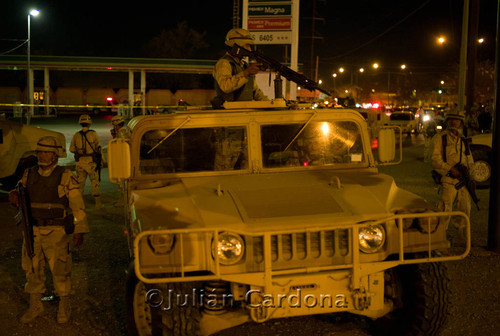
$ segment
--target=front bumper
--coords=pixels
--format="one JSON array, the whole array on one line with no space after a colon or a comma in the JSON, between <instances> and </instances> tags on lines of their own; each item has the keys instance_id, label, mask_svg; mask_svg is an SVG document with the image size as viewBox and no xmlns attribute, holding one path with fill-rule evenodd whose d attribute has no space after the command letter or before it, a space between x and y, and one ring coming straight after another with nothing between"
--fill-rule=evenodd
<instances>
[{"instance_id":1,"label":"front bumper","mask_svg":"<svg viewBox=\"0 0 500 336\"><path fill-rule=\"evenodd\" d=\"M339 225L312 227L293 230L268 231L260 233L228 230L244 236L247 245L246 258L238 265L226 266L220 264L217 253L213 253L211 245L213 240L217 241L219 233L229 228L204 228L145 231L136 236L134 242L134 257L135 271L138 279L145 283L171 283L175 282L220 280L271 289L276 279L293 278L302 274L323 273L345 271L350 274L350 288L360 288L360 282L363 277L400 265L409 264L446 261L463 259L470 252L470 222L464 212L436 212L400 214L375 221ZM440 221L450 216L463 217L466 228L466 245L460 249L449 249L449 244L446 238L446 226L440 223L435 231L429 227L428 233L423 233L410 228L405 224L418 218L439 217ZM381 224L386 227L387 237L383 250L373 254L362 253L359 249L358 232L362 226ZM170 254L162 255L154 254L148 242L148 236L166 234L175 235L176 241L174 250ZM445 257L432 252L437 250L446 251ZM328 242L326 238L330 232L333 238ZM425 257L415 258L416 252Z\"/></svg>"}]
</instances>

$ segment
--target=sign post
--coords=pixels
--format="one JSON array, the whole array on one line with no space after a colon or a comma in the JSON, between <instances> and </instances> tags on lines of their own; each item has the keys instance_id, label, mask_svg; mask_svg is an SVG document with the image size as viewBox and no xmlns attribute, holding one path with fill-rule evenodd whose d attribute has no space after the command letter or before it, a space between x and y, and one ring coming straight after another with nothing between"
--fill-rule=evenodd
<instances>
[{"instance_id":1,"label":"sign post","mask_svg":"<svg viewBox=\"0 0 500 336\"><path fill-rule=\"evenodd\" d=\"M298 48L299 0L290 0L286 1L280 0L243 0L243 28L251 32L254 38L255 44L266 44L270 45L283 44L287 44L291 45L291 61L290 68L295 71L298 71ZM290 82L290 86L289 99L295 100L297 88L296 83Z\"/></svg>"}]
</instances>

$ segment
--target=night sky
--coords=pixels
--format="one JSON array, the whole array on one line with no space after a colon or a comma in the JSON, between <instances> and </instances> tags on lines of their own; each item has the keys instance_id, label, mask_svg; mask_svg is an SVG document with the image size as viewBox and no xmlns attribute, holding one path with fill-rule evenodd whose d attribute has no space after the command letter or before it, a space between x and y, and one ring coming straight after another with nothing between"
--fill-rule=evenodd
<instances>
[{"instance_id":1,"label":"night sky","mask_svg":"<svg viewBox=\"0 0 500 336\"><path fill-rule=\"evenodd\" d=\"M140 57L142 46L162 31L172 29L181 21L186 21L190 27L206 34L206 41L209 46L201 51L200 58L217 59L224 50L224 36L232 26L232 0L202 1L191 0L154 2L148 1L137 1L129 5L122 1L79 1L63 0L41 1L3 0L0 9L0 55L20 42L5 39L26 39L28 9L36 7L42 12L39 16L31 19L32 53L50 55ZM376 61L394 66L401 63L416 67L432 66L438 67L458 60L460 46L463 0L380 0L334 1L316 0L314 55L319 57L321 71L329 72L340 64L363 65ZM496 0L481 0L479 35L485 37L485 43L478 48L478 59L494 59L494 45L496 25ZM307 68L311 59L311 21L313 0L301 0L299 60ZM440 33L448 38L446 46L438 46L435 39ZM11 54L25 54L25 49L21 48ZM265 51L276 47L261 47Z\"/></svg>"}]
</instances>

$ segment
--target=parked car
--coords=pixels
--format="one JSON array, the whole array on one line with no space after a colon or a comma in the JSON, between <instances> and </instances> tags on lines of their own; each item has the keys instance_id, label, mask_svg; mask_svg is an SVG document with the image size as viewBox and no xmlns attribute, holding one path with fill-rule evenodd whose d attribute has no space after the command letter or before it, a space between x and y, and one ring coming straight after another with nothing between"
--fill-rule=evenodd
<instances>
[{"instance_id":1,"label":"parked car","mask_svg":"<svg viewBox=\"0 0 500 336\"><path fill-rule=\"evenodd\" d=\"M401 127L402 132L411 135L413 132L416 136L421 132L421 130L413 112L393 112L390 116L390 125L397 126Z\"/></svg>"}]
</instances>

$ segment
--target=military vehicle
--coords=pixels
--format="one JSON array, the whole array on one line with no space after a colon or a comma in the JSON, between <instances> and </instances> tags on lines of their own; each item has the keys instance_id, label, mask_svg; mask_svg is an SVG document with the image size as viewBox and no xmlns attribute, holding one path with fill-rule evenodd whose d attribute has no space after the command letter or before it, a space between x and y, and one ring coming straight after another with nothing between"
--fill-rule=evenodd
<instances>
[{"instance_id":1,"label":"military vehicle","mask_svg":"<svg viewBox=\"0 0 500 336\"><path fill-rule=\"evenodd\" d=\"M0 179L1 187L8 190L12 189L21 178L25 169L31 167L37 163L37 160L35 151L38 140L44 136L53 136L59 139L62 144L66 144L65 140L65 136L61 133L32 126L25 125L4 119L0 119ZM65 151L62 157L67 157Z\"/></svg>"},{"instance_id":2,"label":"military vehicle","mask_svg":"<svg viewBox=\"0 0 500 336\"><path fill-rule=\"evenodd\" d=\"M135 117L129 123L132 133L129 141L114 139L108 145L109 177L124 189L125 215L131 262L127 282L128 319L131 332L137 335L176 335L209 334L248 322L259 323L279 318L317 314L348 313L365 316L371 321L373 333L396 335L437 335L444 326L449 310L449 280L445 262L464 258L470 250L470 221L463 212L439 212L436 207L417 195L398 187L392 177L378 171L377 165L397 163L396 136L393 126L381 127L378 136L378 148L372 151L367 122L359 112L349 109L314 109L298 108L281 99L268 102L226 102L221 110L198 109L189 107L171 114ZM447 238L450 217L464 217L467 230L462 244L455 246Z\"/></svg>"},{"instance_id":3,"label":"military vehicle","mask_svg":"<svg viewBox=\"0 0 500 336\"><path fill-rule=\"evenodd\" d=\"M484 134L478 134L471 137L470 147L471 151L474 161L474 166L472 172L471 172L474 179L478 188L489 188L492 169L492 134L490 133L486 133Z\"/></svg>"}]
</instances>

